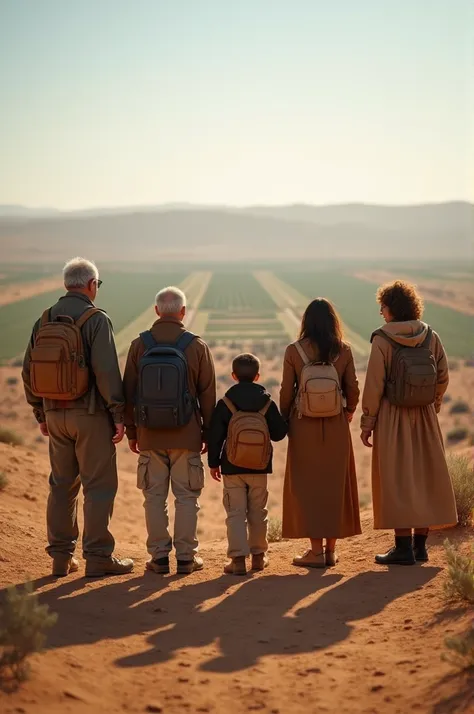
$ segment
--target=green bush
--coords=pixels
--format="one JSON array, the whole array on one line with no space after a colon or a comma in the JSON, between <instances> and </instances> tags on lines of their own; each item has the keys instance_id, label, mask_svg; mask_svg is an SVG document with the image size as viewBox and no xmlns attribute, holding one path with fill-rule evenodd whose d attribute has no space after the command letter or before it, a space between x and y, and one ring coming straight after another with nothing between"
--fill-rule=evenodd
<instances>
[{"instance_id":1,"label":"green bush","mask_svg":"<svg viewBox=\"0 0 474 714\"><path fill-rule=\"evenodd\" d=\"M0 442L3 443L9 444L14 446L18 446L23 444L23 438L13 430L4 427L0 427Z\"/></svg>"},{"instance_id":2,"label":"green bush","mask_svg":"<svg viewBox=\"0 0 474 714\"><path fill-rule=\"evenodd\" d=\"M18 377L14 376L13 376L6 378L6 384L9 386L13 386L17 385L19 381Z\"/></svg>"},{"instance_id":3,"label":"green bush","mask_svg":"<svg viewBox=\"0 0 474 714\"><path fill-rule=\"evenodd\" d=\"M268 520L267 538L270 543L274 542L278 542L282 540L282 523L280 518L274 517L270 517Z\"/></svg>"},{"instance_id":4,"label":"green bush","mask_svg":"<svg viewBox=\"0 0 474 714\"><path fill-rule=\"evenodd\" d=\"M459 426L456 426L448 432L446 436L447 440L450 444L457 443L467 438L469 433L467 428Z\"/></svg>"},{"instance_id":5,"label":"green bush","mask_svg":"<svg viewBox=\"0 0 474 714\"><path fill-rule=\"evenodd\" d=\"M450 409L450 414L465 414L470 413L470 408L467 402L466 402L462 400L456 400L452 405Z\"/></svg>"},{"instance_id":6,"label":"green bush","mask_svg":"<svg viewBox=\"0 0 474 714\"><path fill-rule=\"evenodd\" d=\"M10 670L13 677L17 682L24 680L28 674L28 666L26 661L29 655L41 650L45 642L47 630L53 626L57 619L57 615L50 612L47 605L40 605L30 582L22 589L14 587L8 588L5 599L0 608L0 648L2 652L0 658L0 670Z\"/></svg>"},{"instance_id":7,"label":"green bush","mask_svg":"<svg viewBox=\"0 0 474 714\"><path fill-rule=\"evenodd\" d=\"M8 484L8 478L4 472L0 472L0 491L2 491L5 489Z\"/></svg>"},{"instance_id":8,"label":"green bush","mask_svg":"<svg viewBox=\"0 0 474 714\"><path fill-rule=\"evenodd\" d=\"M443 659L458 667L465 668L474 667L474 622L465 634L455 637L450 637L445 639L445 645L449 652L443 654Z\"/></svg>"},{"instance_id":9,"label":"green bush","mask_svg":"<svg viewBox=\"0 0 474 714\"><path fill-rule=\"evenodd\" d=\"M447 580L445 584L445 594L450 599L464 600L474 604L474 548L471 547L471 553L463 556L447 538L444 544L448 567Z\"/></svg>"},{"instance_id":10,"label":"green bush","mask_svg":"<svg viewBox=\"0 0 474 714\"><path fill-rule=\"evenodd\" d=\"M463 526L470 525L473 519L474 511L474 467L467 456L452 453L447 455L447 463L453 486L458 514L458 523Z\"/></svg>"}]
</instances>

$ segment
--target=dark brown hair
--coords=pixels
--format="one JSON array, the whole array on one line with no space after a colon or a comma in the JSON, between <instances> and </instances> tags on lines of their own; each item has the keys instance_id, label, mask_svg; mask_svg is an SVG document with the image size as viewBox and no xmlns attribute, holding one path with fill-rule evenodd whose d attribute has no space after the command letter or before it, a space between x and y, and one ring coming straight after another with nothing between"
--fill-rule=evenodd
<instances>
[{"instance_id":1,"label":"dark brown hair","mask_svg":"<svg viewBox=\"0 0 474 714\"><path fill-rule=\"evenodd\" d=\"M315 298L307 307L303 316L299 338L307 338L318 348L321 361L328 362L336 359L341 350L343 342L343 334L341 322L335 308L330 301L324 298Z\"/></svg>"},{"instance_id":2,"label":"dark brown hair","mask_svg":"<svg viewBox=\"0 0 474 714\"><path fill-rule=\"evenodd\" d=\"M398 280L382 286L377 290L377 300L381 306L385 306L389 309L394 321L400 322L421 319L424 307L422 298L417 291L415 286L402 280Z\"/></svg>"},{"instance_id":3,"label":"dark brown hair","mask_svg":"<svg viewBox=\"0 0 474 714\"><path fill-rule=\"evenodd\" d=\"M250 353L242 353L235 357L232 364L232 371L240 383L241 382L253 382L260 370L260 362L257 357Z\"/></svg>"}]
</instances>

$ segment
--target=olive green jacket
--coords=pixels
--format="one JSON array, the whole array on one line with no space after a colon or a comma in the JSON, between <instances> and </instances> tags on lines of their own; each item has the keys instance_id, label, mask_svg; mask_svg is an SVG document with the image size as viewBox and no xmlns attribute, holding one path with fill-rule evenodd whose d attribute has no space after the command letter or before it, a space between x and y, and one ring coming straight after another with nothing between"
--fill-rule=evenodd
<instances>
[{"instance_id":1,"label":"olive green jacket","mask_svg":"<svg viewBox=\"0 0 474 714\"><path fill-rule=\"evenodd\" d=\"M34 395L31 390L30 375L30 355L40 323L39 319L34 326L24 357L22 376L26 398L32 408L37 421L41 423L45 421L45 412L55 409L66 408L83 409L92 414L101 409L108 409L115 423L123 423L124 400L121 375L115 344L112 324L106 313L101 311L91 317L81 329L91 374L89 391L85 395L74 401L60 401L40 398ZM94 306L93 302L86 296L79 292L69 291L51 308L50 313L52 319L66 314L76 320L87 310Z\"/></svg>"}]
</instances>

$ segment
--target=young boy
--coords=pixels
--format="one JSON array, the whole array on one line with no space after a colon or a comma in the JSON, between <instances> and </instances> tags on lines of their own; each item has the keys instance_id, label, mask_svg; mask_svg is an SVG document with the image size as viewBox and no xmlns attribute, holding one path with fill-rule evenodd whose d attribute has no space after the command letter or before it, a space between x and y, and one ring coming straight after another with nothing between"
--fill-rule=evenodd
<instances>
[{"instance_id":1,"label":"young boy","mask_svg":"<svg viewBox=\"0 0 474 714\"><path fill-rule=\"evenodd\" d=\"M223 502L227 515L228 555L231 559L224 569L227 574L246 575L246 555L252 554L252 570L263 570L268 564L266 553L268 548L267 537L267 474L272 473L272 449L270 444L269 461L262 470L254 470L238 466L230 462L226 450L226 442L229 426L233 413L246 412L259 412L264 413L270 439L274 441L281 441L287 434L287 426L270 394L261 386L256 383L259 378L260 362L253 354L239 354L232 362L232 377L238 383L227 391L225 398L218 401L211 420L208 444L208 461L212 478L219 482L223 476L224 493Z\"/></svg>"}]
</instances>

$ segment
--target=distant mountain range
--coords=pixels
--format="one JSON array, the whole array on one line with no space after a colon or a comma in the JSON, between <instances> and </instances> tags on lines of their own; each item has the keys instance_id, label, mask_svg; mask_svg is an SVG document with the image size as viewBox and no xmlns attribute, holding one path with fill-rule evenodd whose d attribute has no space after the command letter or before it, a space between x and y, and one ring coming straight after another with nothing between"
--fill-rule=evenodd
<instances>
[{"instance_id":1,"label":"distant mountain range","mask_svg":"<svg viewBox=\"0 0 474 714\"><path fill-rule=\"evenodd\" d=\"M167 259L233 260L240 259L329 259L470 260L473 256L474 222L474 206L466 201L412 206L384 206L353 204L320 206L306 205L232 207L179 204L145 207L108 208L69 212L13 206L0 206L0 258L5 261L62 261L74 254L85 254L97 260L156 261Z\"/></svg>"}]
</instances>

